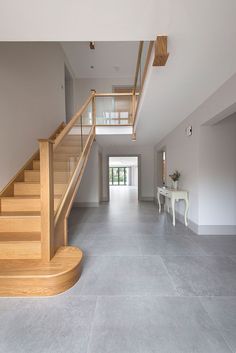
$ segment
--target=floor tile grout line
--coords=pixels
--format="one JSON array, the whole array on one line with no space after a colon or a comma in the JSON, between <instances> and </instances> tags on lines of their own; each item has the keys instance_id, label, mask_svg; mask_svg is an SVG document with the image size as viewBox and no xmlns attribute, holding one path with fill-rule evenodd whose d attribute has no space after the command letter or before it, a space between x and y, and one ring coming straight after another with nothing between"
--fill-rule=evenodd
<instances>
[{"instance_id":1,"label":"floor tile grout line","mask_svg":"<svg viewBox=\"0 0 236 353\"><path fill-rule=\"evenodd\" d=\"M155 294L113 294L115 295L109 294L71 294L67 296L70 297L99 297L128 297L148 297L167 298L191 298L206 299L204 298L210 299L208 298L215 299L213 298L220 299L236 299L236 294L234 297L233 295L227 296L218 296L210 295L206 296L200 295L199 296L195 295L180 295L176 296L172 294L161 295ZM1 297L0 300L8 299L13 300L17 298L11 297L13 298L5 297ZM37 299L42 299L43 301L42 297L34 297ZM24 297L20 298L28 301L28 298L24 299ZM48 297L46 298L50 298L52 297Z\"/></svg>"},{"instance_id":2,"label":"floor tile grout line","mask_svg":"<svg viewBox=\"0 0 236 353\"><path fill-rule=\"evenodd\" d=\"M206 313L210 320L212 322L219 334L223 339L226 345L229 349L232 352L230 353L235 353L234 350L228 342L218 323L217 322L212 316L206 308L203 303L201 299L205 297L200 297L198 298L200 305L201 305L203 309Z\"/></svg>"},{"instance_id":3,"label":"floor tile grout line","mask_svg":"<svg viewBox=\"0 0 236 353\"><path fill-rule=\"evenodd\" d=\"M195 255L197 254L191 255L184 254L178 255L172 255L165 253L159 254L142 254L141 255L137 254L126 255L108 254L109 255L101 254L93 255L89 254L85 254L86 257L163 257L161 256L168 257L178 258L181 257L207 257L212 258L210 257L224 258L228 258L232 261L235 262L236 260L232 259L232 256L230 255Z\"/></svg>"},{"instance_id":4,"label":"floor tile grout line","mask_svg":"<svg viewBox=\"0 0 236 353\"><path fill-rule=\"evenodd\" d=\"M136 294L132 293L128 294L87 294L82 293L67 293L68 298L69 297L81 297L90 298L99 297L127 297L125 296L134 297L147 297L168 298L194 298L203 299L208 298L215 299L213 298L222 299L236 299L236 295L206 295L192 295L194 294L188 295L184 295L177 292L176 291L176 295L170 294L153 294L155 293L149 294L143 294L145 293ZM10 299L7 297L3 297L1 298L0 298L0 302L2 301L1 300ZM37 301L38 300L43 300L42 297L35 297ZM65 296L65 292L59 295L61 296ZM22 298L20 299L26 300L29 298ZM47 297L48 299L53 298L51 297Z\"/></svg>"},{"instance_id":5,"label":"floor tile grout line","mask_svg":"<svg viewBox=\"0 0 236 353\"><path fill-rule=\"evenodd\" d=\"M92 338L92 336L95 320L97 307L98 305L99 296L96 296L96 301L94 310L93 317L90 327L89 335L88 340L86 353L89 353L90 349L90 345Z\"/></svg>"},{"instance_id":6,"label":"floor tile grout line","mask_svg":"<svg viewBox=\"0 0 236 353\"><path fill-rule=\"evenodd\" d=\"M141 297L160 298L168 299L175 298L184 299L188 298L197 299L225 299L223 300L231 299L235 299L236 301L236 294L234 297L233 295L227 296L218 296L210 295L206 296L200 295L199 296L195 295L175 295L171 294L167 295L149 294L113 294L115 295L109 294L101 294L97 295L93 294L77 294L79 293L73 294L69 294L65 295L66 292L59 295L62 299L63 297L70 298L92 298L96 297L97 298L104 297L119 298L126 297L143 298ZM7 300L10 301L18 301L19 299L23 302L35 301L44 301L49 300L53 301L54 297L49 296L47 297L43 297L37 296L39 297L32 297L32 300L28 297L2 297L0 298L0 302L2 301L3 302Z\"/></svg>"},{"instance_id":7,"label":"floor tile grout line","mask_svg":"<svg viewBox=\"0 0 236 353\"><path fill-rule=\"evenodd\" d=\"M177 295L176 296L176 297L180 297L180 293L178 291L175 283L174 280L170 274L166 265L163 258L162 257L161 255L160 257L161 261L165 270L166 270L167 275L173 286L175 290Z\"/></svg>"}]
</instances>

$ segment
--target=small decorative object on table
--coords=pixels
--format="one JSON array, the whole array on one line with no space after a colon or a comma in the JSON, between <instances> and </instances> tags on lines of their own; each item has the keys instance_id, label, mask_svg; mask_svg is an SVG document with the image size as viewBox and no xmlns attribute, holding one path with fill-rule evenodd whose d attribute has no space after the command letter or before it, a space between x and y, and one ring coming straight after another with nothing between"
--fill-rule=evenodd
<instances>
[{"instance_id":1,"label":"small decorative object on table","mask_svg":"<svg viewBox=\"0 0 236 353\"><path fill-rule=\"evenodd\" d=\"M180 177L180 174L178 170L177 169L174 173L169 175L169 176L172 180L173 185L173 189L176 190L178 189L178 181Z\"/></svg>"}]
</instances>

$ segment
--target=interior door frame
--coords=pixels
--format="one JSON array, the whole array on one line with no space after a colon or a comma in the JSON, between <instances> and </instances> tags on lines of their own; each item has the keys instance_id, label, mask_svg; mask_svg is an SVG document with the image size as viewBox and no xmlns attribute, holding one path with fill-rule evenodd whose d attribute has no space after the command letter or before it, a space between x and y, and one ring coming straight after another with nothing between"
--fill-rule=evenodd
<instances>
[{"instance_id":1,"label":"interior door frame","mask_svg":"<svg viewBox=\"0 0 236 353\"><path fill-rule=\"evenodd\" d=\"M163 181L163 172L164 174L163 167L163 152L165 152L165 186L167 186L167 155L166 148L164 145L162 148L157 151L156 152L156 157L155 155L156 161L156 186L164 186Z\"/></svg>"},{"instance_id":2,"label":"interior door frame","mask_svg":"<svg viewBox=\"0 0 236 353\"><path fill-rule=\"evenodd\" d=\"M106 184L107 188L107 202L111 201L110 200L110 193L109 176L109 158L112 157L137 157L138 165L138 201L140 201L142 197L141 196L141 154L108 154L106 160L106 170L107 180Z\"/></svg>"}]
</instances>

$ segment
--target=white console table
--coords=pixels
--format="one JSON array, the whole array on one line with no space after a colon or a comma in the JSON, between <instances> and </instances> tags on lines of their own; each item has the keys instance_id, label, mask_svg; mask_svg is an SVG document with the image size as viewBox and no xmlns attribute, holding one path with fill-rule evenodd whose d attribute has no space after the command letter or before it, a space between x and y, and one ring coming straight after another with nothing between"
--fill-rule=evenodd
<instances>
[{"instance_id":1,"label":"white console table","mask_svg":"<svg viewBox=\"0 0 236 353\"><path fill-rule=\"evenodd\" d=\"M188 192L184 190L177 190L164 187L157 187L157 198L159 206L159 213L161 212L161 208L160 195L162 195L167 198L171 200L171 204L173 217L173 226L175 226L175 201L181 200L181 199L185 201L185 212L184 216L185 222L186 227L188 225L187 214L188 216L189 205L189 201ZM168 213L169 211L169 203L168 205Z\"/></svg>"}]
</instances>

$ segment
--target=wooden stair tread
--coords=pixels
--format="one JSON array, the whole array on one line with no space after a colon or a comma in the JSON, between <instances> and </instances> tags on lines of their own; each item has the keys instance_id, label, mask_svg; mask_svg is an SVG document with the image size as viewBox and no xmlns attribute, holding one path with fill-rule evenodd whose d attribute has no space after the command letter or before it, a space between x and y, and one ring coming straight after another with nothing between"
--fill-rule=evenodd
<instances>
[{"instance_id":1,"label":"wooden stair tread","mask_svg":"<svg viewBox=\"0 0 236 353\"><path fill-rule=\"evenodd\" d=\"M79 248L67 246L69 247L60 247L55 255L49 263L44 263L40 260L0 260L0 278L11 276L29 276L34 278L38 276L53 276L57 274L62 274L66 272L69 268L73 268L78 262L82 260L83 255L82 252Z\"/></svg>"},{"instance_id":2,"label":"wooden stair tread","mask_svg":"<svg viewBox=\"0 0 236 353\"><path fill-rule=\"evenodd\" d=\"M1 197L1 200L5 200L18 199L39 199L41 198L37 195L15 195L13 196ZM54 195L54 198L59 198L62 196L58 195Z\"/></svg>"},{"instance_id":3,"label":"wooden stair tread","mask_svg":"<svg viewBox=\"0 0 236 353\"><path fill-rule=\"evenodd\" d=\"M54 295L63 292L71 287L76 283L80 276L83 255L81 249L74 247L60 247L57 251L52 260L48 263L43 263L39 260L0 260L0 296L41 296Z\"/></svg>"},{"instance_id":4,"label":"wooden stair tread","mask_svg":"<svg viewBox=\"0 0 236 353\"><path fill-rule=\"evenodd\" d=\"M23 181L19 182L15 182L14 184L18 184L23 185L23 184L32 185L30 184L36 185L40 185L40 182L38 181ZM68 184L60 182L56 182L55 185L65 185L65 186Z\"/></svg>"},{"instance_id":5,"label":"wooden stair tread","mask_svg":"<svg viewBox=\"0 0 236 353\"><path fill-rule=\"evenodd\" d=\"M26 169L25 172L27 173L31 173L40 174L40 170L34 169ZM55 170L57 171L53 171L56 173L70 173L67 171ZM38 183L40 181L31 181L34 182ZM28 182L32 182L30 181L25 181ZM60 153L59 156L61 155Z\"/></svg>"},{"instance_id":6,"label":"wooden stair tread","mask_svg":"<svg viewBox=\"0 0 236 353\"><path fill-rule=\"evenodd\" d=\"M30 184L36 185L40 185L40 182L38 181L22 181L18 182L14 182L14 184L25 184L32 185Z\"/></svg>"},{"instance_id":7,"label":"wooden stair tread","mask_svg":"<svg viewBox=\"0 0 236 353\"><path fill-rule=\"evenodd\" d=\"M40 197L41 189L40 184L41 183L32 181L33 182L27 181L25 182L21 181L23 182L18 182L14 183L14 196L19 196L17 197L25 196L30 197L35 196ZM67 184L68 183L66 183L59 182L54 184L54 192L55 198L60 198L61 196L65 191Z\"/></svg>"},{"instance_id":8,"label":"wooden stair tread","mask_svg":"<svg viewBox=\"0 0 236 353\"><path fill-rule=\"evenodd\" d=\"M40 186L40 182L38 181L22 181L20 182L15 182L14 185L30 185L28 186L33 185ZM65 186L68 184L66 183L61 182L57 182L53 185L55 186L56 185L61 186Z\"/></svg>"},{"instance_id":9,"label":"wooden stair tread","mask_svg":"<svg viewBox=\"0 0 236 353\"><path fill-rule=\"evenodd\" d=\"M4 233L0 233L0 242L4 242L9 241L13 242L18 241L40 241L41 237L41 236L40 232L13 232L9 233L5 232Z\"/></svg>"},{"instance_id":10,"label":"wooden stair tread","mask_svg":"<svg viewBox=\"0 0 236 353\"><path fill-rule=\"evenodd\" d=\"M66 171L60 170L55 170L54 173L54 179L55 183L66 183L71 175L71 171L67 170ZM24 170L24 181L30 182L33 181L39 182L40 180L40 171L38 170ZM64 156L59 154L59 155L56 157L60 159L65 157Z\"/></svg>"},{"instance_id":11,"label":"wooden stair tread","mask_svg":"<svg viewBox=\"0 0 236 353\"><path fill-rule=\"evenodd\" d=\"M0 212L0 217L7 217L5 218L14 217L40 217L40 212L34 211L29 212L31 211L24 212L26 211L18 211L16 212Z\"/></svg>"},{"instance_id":12,"label":"wooden stair tread","mask_svg":"<svg viewBox=\"0 0 236 353\"><path fill-rule=\"evenodd\" d=\"M31 211L40 212L41 210L41 200L39 195L24 195L20 196L16 195L16 196L5 197L1 198L1 211L4 212L33 212ZM55 211L59 204L61 199L61 195L54 195L54 210L55 208Z\"/></svg>"},{"instance_id":13,"label":"wooden stair tread","mask_svg":"<svg viewBox=\"0 0 236 353\"><path fill-rule=\"evenodd\" d=\"M53 158L54 162L55 160L56 162L58 157L66 158L66 160L69 160L69 158L79 158L81 156L82 152L75 154L76 153L63 152L65 151L61 152L59 151L55 153Z\"/></svg>"}]
</instances>

